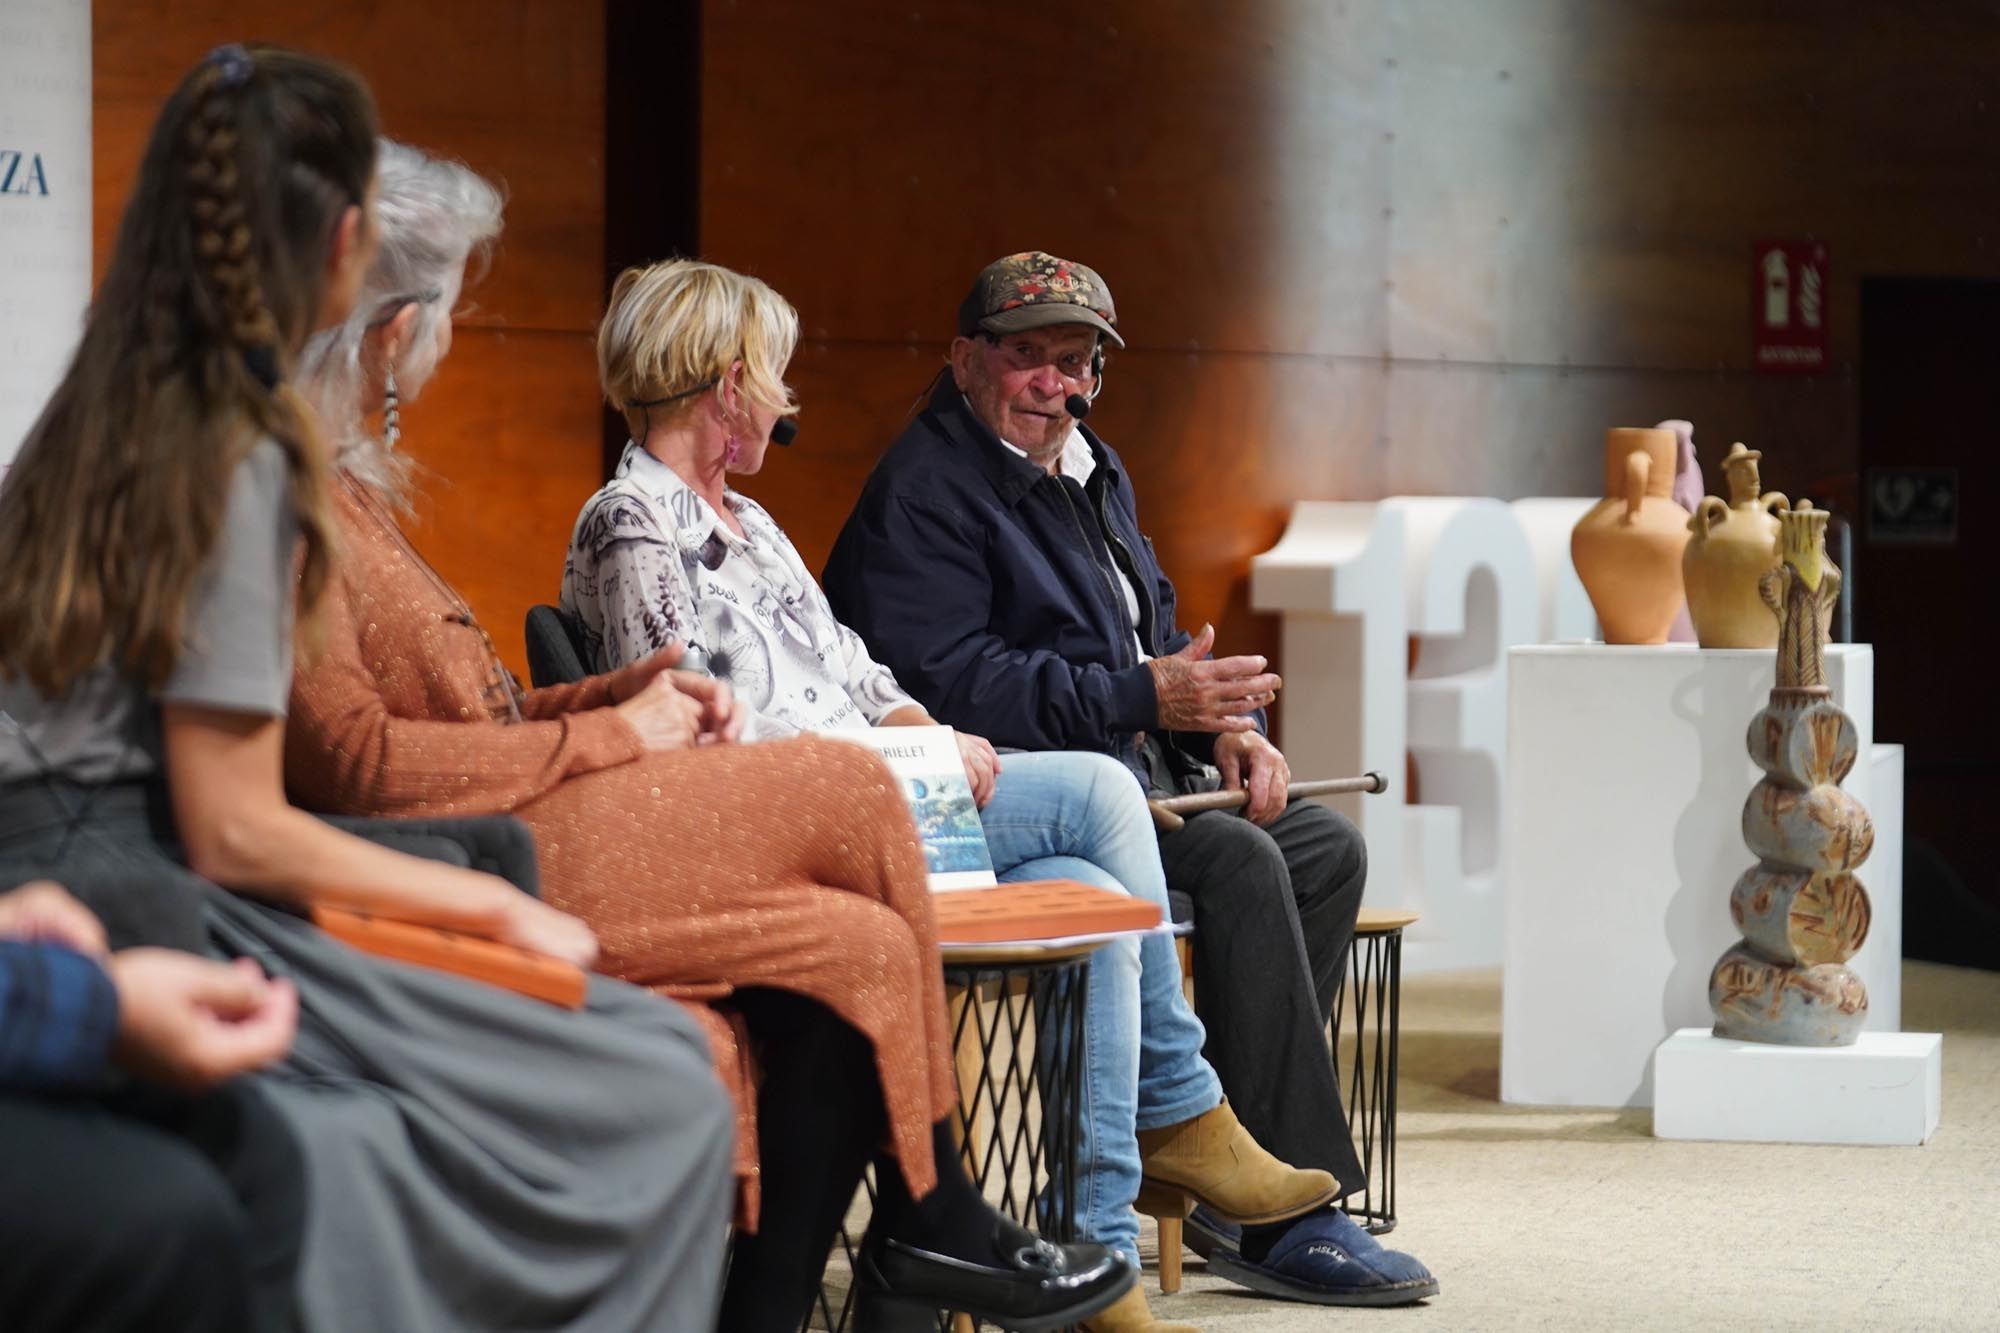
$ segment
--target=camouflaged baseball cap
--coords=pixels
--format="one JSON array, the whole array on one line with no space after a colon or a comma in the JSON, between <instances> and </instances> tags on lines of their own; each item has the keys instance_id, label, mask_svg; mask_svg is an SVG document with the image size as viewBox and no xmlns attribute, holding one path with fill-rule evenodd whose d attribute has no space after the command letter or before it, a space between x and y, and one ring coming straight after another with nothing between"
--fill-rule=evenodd
<instances>
[{"instance_id":1,"label":"camouflaged baseball cap","mask_svg":"<svg viewBox=\"0 0 2000 1333\"><path fill-rule=\"evenodd\" d=\"M958 311L959 335L969 337L982 332L997 334L1077 322L1095 327L1122 349L1125 344L1116 330L1115 306L1106 285L1093 269L1043 252L1021 252L993 262L982 270Z\"/></svg>"}]
</instances>

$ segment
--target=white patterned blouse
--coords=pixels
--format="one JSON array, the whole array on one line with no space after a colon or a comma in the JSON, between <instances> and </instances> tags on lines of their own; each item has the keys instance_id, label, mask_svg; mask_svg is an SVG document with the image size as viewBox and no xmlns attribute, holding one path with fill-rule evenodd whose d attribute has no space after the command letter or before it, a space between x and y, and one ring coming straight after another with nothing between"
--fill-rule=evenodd
<instances>
[{"instance_id":1,"label":"white patterned blouse","mask_svg":"<svg viewBox=\"0 0 2000 1333\"><path fill-rule=\"evenodd\" d=\"M678 641L755 711L744 739L762 739L805 731L873 726L914 700L899 688L890 670L871 658L860 636L837 620L829 603L784 532L760 505L729 489L724 498L746 533L740 538L676 473L635 444L629 442L612 479L584 505L575 526L562 580L561 604L584 628L587 665L594 673L615 669Z\"/></svg>"}]
</instances>

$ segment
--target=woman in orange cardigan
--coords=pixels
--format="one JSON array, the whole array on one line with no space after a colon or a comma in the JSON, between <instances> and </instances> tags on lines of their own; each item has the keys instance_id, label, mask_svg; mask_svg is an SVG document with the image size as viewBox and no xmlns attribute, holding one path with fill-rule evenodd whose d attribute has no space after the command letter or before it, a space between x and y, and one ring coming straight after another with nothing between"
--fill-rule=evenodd
<instances>
[{"instance_id":1,"label":"woman in orange cardigan","mask_svg":"<svg viewBox=\"0 0 2000 1333\"><path fill-rule=\"evenodd\" d=\"M408 467L393 451L398 406L424 384L450 346L451 317L467 256L498 232L499 197L464 167L385 143L381 163L380 252L352 319L308 347L304 375L336 446L342 561L325 603L323 651L296 676L287 747L287 782L300 802L336 813L419 816L512 812L535 830L546 897L596 930L602 969L699 1008L738 1104L743 1223L723 1299L724 1328L797 1329L863 1164L886 1130L890 1149L878 1158L878 1208L857 1267L869 1323L951 1307L1017 1328L1071 1324L1116 1299L1134 1280L1123 1260L1096 1245L1053 1246L1016 1227L981 1201L962 1169L947 1125L956 1098L926 870L903 798L879 759L857 746L811 738L743 748L728 743L738 723L726 685L670 669L677 650L575 685L522 692L466 603L411 545L396 522ZM363 413L382 407L388 448L364 426Z\"/></svg>"}]
</instances>

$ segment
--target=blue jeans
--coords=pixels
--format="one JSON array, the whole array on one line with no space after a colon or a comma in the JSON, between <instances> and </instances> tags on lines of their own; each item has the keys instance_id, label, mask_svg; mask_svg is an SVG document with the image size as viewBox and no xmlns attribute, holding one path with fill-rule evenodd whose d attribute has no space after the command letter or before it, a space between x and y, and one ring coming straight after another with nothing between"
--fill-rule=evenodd
<instances>
[{"instance_id":1,"label":"blue jeans","mask_svg":"<svg viewBox=\"0 0 2000 1333\"><path fill-rule=\"evenodd\" d=\"M1137 1258L1138 1222L1133 1206L1141 1179L1136 1132L1189 1120L1221 1103L1220 1079L1202 1055L1204 1029L1185 1001L1172 939L1163 932L1115 939L1091 955L1085 1031L1084 1119L1076 1210L1080 1235ZM1126 767L1106 755L1080 752L1003 753L994 796L981 815L998 878L1008 881L1066 878L1126 893L1156 903L1168 920L1166 888L1155 832L1141 790Z\"/></svg>"}]
</instances>

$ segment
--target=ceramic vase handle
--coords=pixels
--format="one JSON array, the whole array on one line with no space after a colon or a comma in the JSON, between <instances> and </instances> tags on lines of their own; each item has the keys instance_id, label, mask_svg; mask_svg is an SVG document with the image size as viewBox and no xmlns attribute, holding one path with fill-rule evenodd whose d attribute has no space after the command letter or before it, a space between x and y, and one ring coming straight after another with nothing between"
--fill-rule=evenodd
<instances>
[{"instance_id":1,"label":"ceramic vase handle","mask_svg":"<svg viewBox=\"0 0 2000 1333\"><path fill-rule=\"evenodd\" d=\"M1626 474L1625 485L1626 515L1628 519L1636 518L1640 511L1642 501L1646 494L1650 476L1652 460L1649 455L1636 450L1626 455Z\"/></svg>"},{"instance_id":2,"label":"ceramic vase handle","mask_svg":"<svg viewBox=\"0 0 2000 1333\"><path fill-rule=\"evenodd\" d=\"M1704 496L1688 522L1688 529L1698 537L1705 538L1713 526L1726 520L1729 512L1728 504L1717 496Z\"/></svg>"},{"instance_id":3,"label":"ceramic vase handle","mask_svg":"<svg viewBox=\"0 0 2000 1333\"><path fill-rule=\"evenodd\" d=\"M1760 507L1772 512L1790 512L1790 502L1783 493L1774 490L1763 493L1758 502Z\"/></svg>"}]
</instances>

